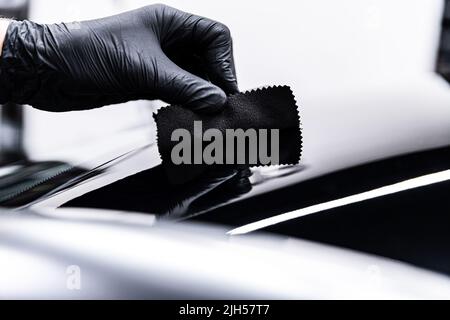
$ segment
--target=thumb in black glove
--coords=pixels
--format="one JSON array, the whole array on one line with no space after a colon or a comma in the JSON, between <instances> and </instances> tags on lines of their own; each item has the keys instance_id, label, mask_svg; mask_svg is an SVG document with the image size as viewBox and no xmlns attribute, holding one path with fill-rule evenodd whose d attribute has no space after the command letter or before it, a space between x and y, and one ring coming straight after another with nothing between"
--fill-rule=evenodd
<instances>
[{"instance_id":1,"label":"thumb in black glove","mask_svg":"<svg viewBox=\"0 0 450 320\"><path fill-rule=\"evenodd\" d=\"M0 103L12 102L31 105L37 108L49 111L61 111L80 110L140 99L160 99L172 104L181 104L196 111L213 112L220 110L226 101L226 95L238 92L232 49L232 41L229 30L225 25L163 5L151 5L142 8L110 17L91 21L45 25L24 21L11 21L6 34L0 64Z\"/></svg>"}]
</instances>

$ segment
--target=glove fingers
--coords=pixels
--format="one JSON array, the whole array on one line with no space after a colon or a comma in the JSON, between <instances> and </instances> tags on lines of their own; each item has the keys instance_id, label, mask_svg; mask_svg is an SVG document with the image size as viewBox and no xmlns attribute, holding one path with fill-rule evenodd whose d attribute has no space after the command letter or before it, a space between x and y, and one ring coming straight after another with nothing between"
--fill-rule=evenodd
<instances>
[{"instance_id":1,"label":"glove fingers","mask_svg":"<svg viewBox=\"0 0 450 320\"><path fill-rule=\"evenodd\" d=\"M199 20L196 25L196 28L193 28L193 39L201 50L201 54L204 59L209 76L212 82L220 87L228 94L238 93L238 89L237 80L234 62L233 49L233 45L230 31L228 27L221 23L204 18L197 17Z\"/></svg>"},{"instance_id":2,"label":"glove fingers","mask_svg":"<svg viewBox=\"0 0 450 320\"><path fill-rule=\"evenodd\" d=\"M222 23L164 6L167 20L172 21L183 21L180 25L172 23L164 30L161 45L165 51L175 51L184 50L189 47L200 56L205 64L208 75L211 81L222 89L228 94L237 93L238 91L237 80L233 55L233 48L231 34L229 28Z\"/></svg>"},{"instance_id":3,"label":"glove fingers","mask_svg":"<svg viewBox=\"0 0 450 320\"><path fill-rule=\"evenodd\" d=\"M161 76L158 84L162 99L167 102L173 104L180 104L197 112L210 113L214 113L220 111L225 104L227 98L224 92L217 86L179 67L166 57L159 72Z\"/></svg>"},{"instance_id":4,"label":"glove fingers","mask_svg":"<svg viewBox=\"0 0 450 320\"><path fill-rule=\"evenodd\" d=\"M208 48L204 56L206 65L207 71L212 82L220 87L228 94L233 94L239 92L238 87L233 55L233 51L231 37L228 42L215 46L213 45Z\"/></svg>"},{"instance_id":5,"label":"glove fingers","mask_svg":"<svg viewBox=\"0 0 450 320\"><path fill-rule=\"evenodd\" d=\"M179 52L166 52L167 57L172 61L178 66L183 69L205 80L210 82L211 80L206 67L205 63L204 58L193 52L186 49L184 50L176 50Z\"/></svg>"}]
</instances>

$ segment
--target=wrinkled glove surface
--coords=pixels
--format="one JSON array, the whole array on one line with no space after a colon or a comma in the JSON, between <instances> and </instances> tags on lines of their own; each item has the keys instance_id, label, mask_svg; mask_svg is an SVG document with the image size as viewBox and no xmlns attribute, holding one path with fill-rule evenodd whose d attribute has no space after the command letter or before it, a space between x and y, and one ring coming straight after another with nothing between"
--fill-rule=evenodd
<instances>
[{"instance_id":1,"label":"wrinkled glove surface","mask_svg":"<svg viewBox=\"0 0 450 320\"><path fill-rule=\"evenodd\" d=\"M226 95L238 91L233 59L232 42L229 29L223 24L163 5L151 5L114 16L91 21L53 24L39 24L28 21L12 21L8 28L0 61L0 103L11 102L30 105L46 111L61 111L82 110L139 99L160 99L172 104L180 104L193 110L209 113L220 110L226 101Z\"/></svg>"}]
</instances>

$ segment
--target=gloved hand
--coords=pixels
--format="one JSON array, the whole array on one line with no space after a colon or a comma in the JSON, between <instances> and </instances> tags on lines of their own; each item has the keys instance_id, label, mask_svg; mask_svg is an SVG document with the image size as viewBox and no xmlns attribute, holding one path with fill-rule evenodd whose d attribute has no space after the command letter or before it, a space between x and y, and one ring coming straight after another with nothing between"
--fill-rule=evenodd
<instances>
[{"instance_id":1,"label":"gloved hand","mask_svg":"<svg viewBox=\"0 0 450 320\"><path fill-rule=\"evenodd\" d=\"M226 101L226 95L238 91L233 59L232 42L229 29L223 24L163 5L152 5L110 17L90 21L44 25L26 21L12 21L8 27L0 61L0 103L12 102L20 104L29 104L37 108L49 111L81 110L138 99L160 99L172 104L182 104L196 111L213 112L220 110Z\"/></svg>"}]
</instances>

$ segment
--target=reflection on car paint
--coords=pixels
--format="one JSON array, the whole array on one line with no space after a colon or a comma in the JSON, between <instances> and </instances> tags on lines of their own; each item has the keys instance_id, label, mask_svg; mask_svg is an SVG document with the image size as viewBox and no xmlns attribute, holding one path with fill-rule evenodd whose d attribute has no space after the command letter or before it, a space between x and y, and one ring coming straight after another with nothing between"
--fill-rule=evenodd
<instances>
[{"instance_id":1,"label":"reflection on car paint","mask_svg":"<svg viewBox=\"0 0 450 320\"><path fill-rule=\"evenodd\" d=\"M224 168L215 168L210 170L194 180L182 185L174 185L169 182L163 166L159 165L153 168L116 182L110 185L82 196L66 203L63 207L79 207L108 209L141 212L156 214L165 219L185 219L213 209L214 208L226 204L229 200L249 192L251 188L249 177L251 173L250 169Z\"/></svg>"}]
</instances>

